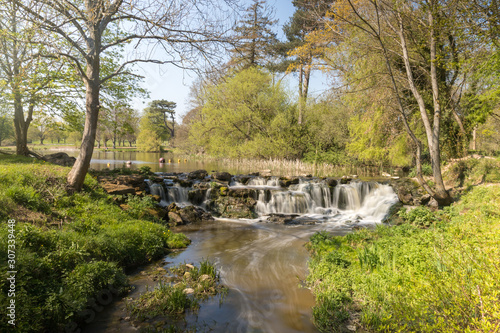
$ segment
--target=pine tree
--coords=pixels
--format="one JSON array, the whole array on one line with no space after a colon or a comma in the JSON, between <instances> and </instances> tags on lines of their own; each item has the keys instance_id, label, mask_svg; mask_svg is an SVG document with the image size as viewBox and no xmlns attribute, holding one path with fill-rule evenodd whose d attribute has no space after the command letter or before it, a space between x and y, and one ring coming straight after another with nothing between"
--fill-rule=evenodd
<instances>
[{"instance_id":1,"label":"pine tree","mask_svg":"<svg viewBox=\"0 0 500 333\"><path fill-rule=\"evenodd\" d=\"M266 67L270 62L270 57L272 54L271 45L277 44L276 34L270 28L278 22L271 19L272 11L265 5L265 1L259 0L253 0L252 5L247 8L244 16L235 30L238 36L237 39L238 40L236 48L232 51L233 57L230 63L242 69L250 67L259 66Z\"/></svg>"}]
</instances>

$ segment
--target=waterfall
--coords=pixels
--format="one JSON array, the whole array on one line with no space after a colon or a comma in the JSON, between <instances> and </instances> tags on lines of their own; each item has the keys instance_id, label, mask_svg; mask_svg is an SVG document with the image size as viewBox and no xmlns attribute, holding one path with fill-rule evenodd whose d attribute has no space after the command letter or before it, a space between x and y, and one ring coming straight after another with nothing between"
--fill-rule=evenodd
<instances>
[{"instance_id":1,"label":"waterfall","mask_svg":"<svg viewBox=\"0 0 500 333\"><path fill-rule=\"evenodd\" d=\"M160 184L154 183L150 184L149 185L150 193L153 195L157 195L161 198L160 205L162 206L166 206L168 205L167 198L166 196L164 187Z\"/></svg>"},{"instance_id":2,"label":"waterfall","mask_svg":"<svg viewBox=\"0 0 500 333\"><path fill-rule=\"evenodd\" d=\"M188 194L190 189L176 185L173 186L167 187L167 191L168 201L170 203L174 203L174 202L182 206L184 205L188 205L189 203Z\"/></svg>"},{"instance_id":3,"label":"waterfall","mask_svg":"<svg viewBox=\"0 0 500 333\"><path fill-rule=\"evenodd\" d=\"M276 189L258 189L255 210L260 217L271 214L296 214L325 219L338 218L340 213L342 219L349 220L378 222L382 220L389 209L398 199L391 186L372 182L363 182L359 181L348 184L338 185L332 189L323 181L301 181L298 185L292 185L287 189L282 188ZM268 180L255 178L249 187L272 186Z\"/></svg>"}]
</instances>

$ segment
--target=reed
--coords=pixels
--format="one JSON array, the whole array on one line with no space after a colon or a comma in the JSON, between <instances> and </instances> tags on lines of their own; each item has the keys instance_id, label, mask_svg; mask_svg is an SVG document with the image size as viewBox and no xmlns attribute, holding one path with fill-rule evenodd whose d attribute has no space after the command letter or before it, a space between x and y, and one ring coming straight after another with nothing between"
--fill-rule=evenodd
<instances>
[{"instance_id":1,"label":"reed","mask_svg":"<svg viewBox=\"0 0 500 333\"><path fill-rule=\"evenodd\" d=\"M259 172L262 174L268 174L274 176L284 176L286 177L311 175L317 177L337 177L355 175L366 177L371 177L380 175L383 171L390 171L378 166L337 165L326 163L308 163L298 159L280 159L276 158L262 159L246 159L248 158L235 159L196 155L187 157L191 160L195 160L206 163L217 164L219 169L236 170L240 173L246 173Z\"/></svg>"}]
</instances>

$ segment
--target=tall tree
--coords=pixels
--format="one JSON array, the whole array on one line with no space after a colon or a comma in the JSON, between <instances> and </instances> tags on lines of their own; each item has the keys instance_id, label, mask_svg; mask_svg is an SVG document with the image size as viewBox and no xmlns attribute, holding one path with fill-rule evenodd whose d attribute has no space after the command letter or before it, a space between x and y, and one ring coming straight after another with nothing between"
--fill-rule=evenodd
<instances>
[{"instance_id":1,"label":"tall tree","mask_svg":"<svg viewBox=\"0 0 500 333\"><path fill-rule=\"evenodd\" d=\"M38 26L32 22L27 22L24 15L16 1L2 1L0 3L0 78L5 84L0 93L5 101L12 105L16 142L16 154L21 155L27 155L31 153L27 146L27 140L28 132L34 113L41 104L57 103L57 96L62 90L66 90L68 79L63 82L61 73L67 72L63 64L57 63L54 59L42 58L40 55L43 50L43 46L31 44L39 32Z\"/></svg>"},{"instance_id":2,"label":"tall tree","mask_svg":"<svg viewBox=\"0 0 500 333\"><path fill-rule=\"evenodd\" d=\"M287 56L291 59L287 67L287 71L292 72L297 72L299 79L299 94L298 123L302 124L309 91L310 79L314 60L321 57L323 53L324 41L320 34L323 30L323 24L321 19L325 16L332 1L316 0L294 0L293 4L296 9L290 20L283 28L287 41L280 46L281 52L286 52Z\"/></svg>"},{"instance_id":3,"label":"tall tree","mask_svg":"<svg viewBox=\"0 0 500 333\"><path fill-rule=\"evenodd\" d=\"M154 100L149 103L148 107L144 109L144 117L148 117L151 125L157 131L160 136L166 139L174 137L175 133L175 113L176 103L171 101L163 100Z\"/></svg>"},{"instance_id":4,"label":"tall tree","mask_svg":"<svg viewBox=\"0 0 500 333\"><path fill-rule=\"evenodd\" d=\"M51 34L58 35L62 41L57 43L55 41L46 46L52 54L60 59L64 59L72 64L85 84L85 123L80 153L72 169L68 175L68 187L77 190L81 189L90 164L96 136L99 111L101 107L100 98L100 88L115 76L131 74L128 65L140 62L151 62L160 64L171 63L190 68L200 59L207 59L216 55L213 47L215 42L222 40L226 29L217 22L222 22L220 16L211 19L209 13L217 14L216 3L212 2L205 6L197 1L175 1L166 3L162 1L122 0L88 0L84 1L72 0L35 0L29 4L21 0L13 0L31 19ZM104 74L101 61L103 56L115 48L133 41L137 42L134 49L139 50L135 55L130 54L127 59L113 69L112 74ZM155 57L154 47L160 47L164 51L159 58ZM152 49L137 47L147 42Z\"/></svg>"},{"instance_id":5,"label":"tall tree","mask_svg":"<svg viewBox=\"0 0 500 333\"><path fill-rule=\"evenodd\" d=\"M232 51L233 57L231 62L238 67L243 69L254 66L261 66L265 67L270 61L272 54L272 45L277 43L276 34L271 29L278 21L271 18L272 12L264 0L252 0L252 4L246 9L244 16L235 29L237 37L236 44L236 48Z\"/></svg>"}]
</instances>

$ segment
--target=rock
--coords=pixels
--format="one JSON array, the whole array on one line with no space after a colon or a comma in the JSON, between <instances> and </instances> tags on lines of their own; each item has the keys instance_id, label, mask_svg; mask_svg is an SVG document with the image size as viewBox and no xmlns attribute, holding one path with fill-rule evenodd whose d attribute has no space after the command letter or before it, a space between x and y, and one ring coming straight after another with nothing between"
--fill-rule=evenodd
<instances>
[{"instance_id":1,"label":"rock","mask_svg":"<svg viewBox=\"0 0 500 333\"><path fill-rule=\"evenodd\" d=\"M186 295L192 294L194 293L194 289L192 288L185 288L183 291L183 293L188 294Z\"/></svg>"},{"instance_id":2,"label":"rock","mask_svg":"<svg viewBox=\"0 0 500 333\"><path fill-rule=\"evenodd\" d=\"M190 202L196 205L200 205L205 200L206 196L206 189L202 190L203 189L196 189L188 192L188 198Z\"/></svg>"},{"instance_id":3,"label":"rock","mask_svg":"<svg viewBox=\"0 0 500 333\"><path fill-rule=\"evenodd\" d=\"M437 211L439 207L439 203L433 198L431 198L427 205L431 210L436 211Z\"/></svg>"},{"instance_id":4,"label":"rock","mask_svg":"<svg viewBox=\"0 0 500 333\"><path fill-rule=\"evenodd\" d=\"M199 277L199 281L205 281L210 279L210 276L206 274L204 274Z\"/></svg>"},{"instance_id":5,"label":"rock","mask_svg":"<svg viewBox=\"0 0 500 333\"><path fill-rule=\"evenodd\" d=\"M291 224L294 219L300 216L299 214L281 214L274 213L270 214L267 220L269 222L281 224Z\"/></svg>"},{"instance_id":6,"label":"rock","mask_svg":"<svg viewBox=\"0 0 500 333\"><path fill-rule=\"evenodd\" d=\"M201 180L205 179L208 175L208 172L205 170L195 170L197 171L193 171L188 174L188 179L196 179Z\"/></svg>"},{"instance_id":7,"label":"rock","mask_svg":"<svg viewBox=\"0 0 500 333\"><path fill-rule=\"evenodd\" d=\"M75 157L71 157L67 154L63 152L60 152L56 153L43 156L42 159L47 162L58 165L65 166L73 166L76 160L76 158Z\"/></svg>"},{"instance_id":8,"label":"rock","mask_svg":"<svg viewBox=\"0 0 500 333\"><path fill-rule=\"evenodd\" d=\"M195 268L194 265L190 264L185 264L185 266L189 269L194 269Z\"/></svg>"},{"instance_id":9,"label":"rock","mask_svg":"<svg viewBox=\"0 0 500 333\"><path fill-rule=\"evenodd\" d=\"M334 187L338 185L338 181L336 179L332 178L326 178L325 180L326 184L330 187Z\"/></svg>"},{"instance_id":10,"label":"rock","mask_svg":"<svg viewBox=\"0 0 500 333\"><path fill-rule=\"evenodd\" d=\"M244 185L247 185L250 180L250 179L254 178L250 176L237 176L237 178L235 180Z\"/></svg>"},{"instance_id":11,"label":"rock","mask_svg":"<svg viewBox=\"0 0 500 333\"><path fill-rule=\"evenodd\" d=\"M105 184L101 184L101 185L105 191L109 194L114 195L118 195L135 194L135 188L127 185L120 185L109 183L103 183Z\"/></svg>"},{"instance_id":12,"label":"rock","mask_svg":"<svg viewBox=\"0 0 500 333\"><path fill-rule=\"evenodd\" d=\"M129 185L134 187L138 187L143 190L145 187L144 177L140 175L134 175L121 175L117 176L115 180L117 184L122 185Z\"/></svg>"},{"instance_id":13,"label":"rock","mask_svg":"<svg viewBox=\"0 0 500 333\"><path fill-rule=\"evenodd\" d=\"M161 201L161 196L157 195L150 195L150 196L154 201L159 202Z\"/></svg>"},{"instance_id":14,"label":"rock","mask_svg":"<svg viewBox=\"0 0 500 333\"><path fill-rule=\"evenodd\" d=\"M242 198L255 198L257 192L253 189L245 188L241 188L239 189L229 189L227 193L228 196Z\"/></svg>"},{"instance_id":15,"label":"rock","mask_svg":"<svg viewBox=\"0 0 500 333\"><path fill-rule=\"evenodd\" d=\"M280 181L280 185L283 187L288 187L291 185L299 184L300 180L300 178L298 177L282 177Z\"/></svg>"},{"instance_id":16,"label":"rock","mask_svg":"<svg viewBox=\"0 0 500 333\"><path fill-rule=\"evenodd\" d=\"M340 181L341 184L346 184L351 183L349 182L353 179L347 176L343 176Z\"/></svg>"},{"instance_id":17,"label":"rock","mask_svg":"<svg viewBox=\"0 0 500 333\"><path fill-rule=\"evenodd\" d=\"M180 215L175 212L171 211L168 212L169 223L175 225L175 226L184 224L183 220Z\"/></svg>"},{"instance_id":18,"label":"rock","mask_svg":"<svg viewBox=\"0 0 500 333\"><path fill-rule=\"evenodd\" d=\"M230 173L226 172L217 172L213 174L212 175L212 179L220 181L229 182L231 181L232 176Z\"/></svg>"}]
</instances>

